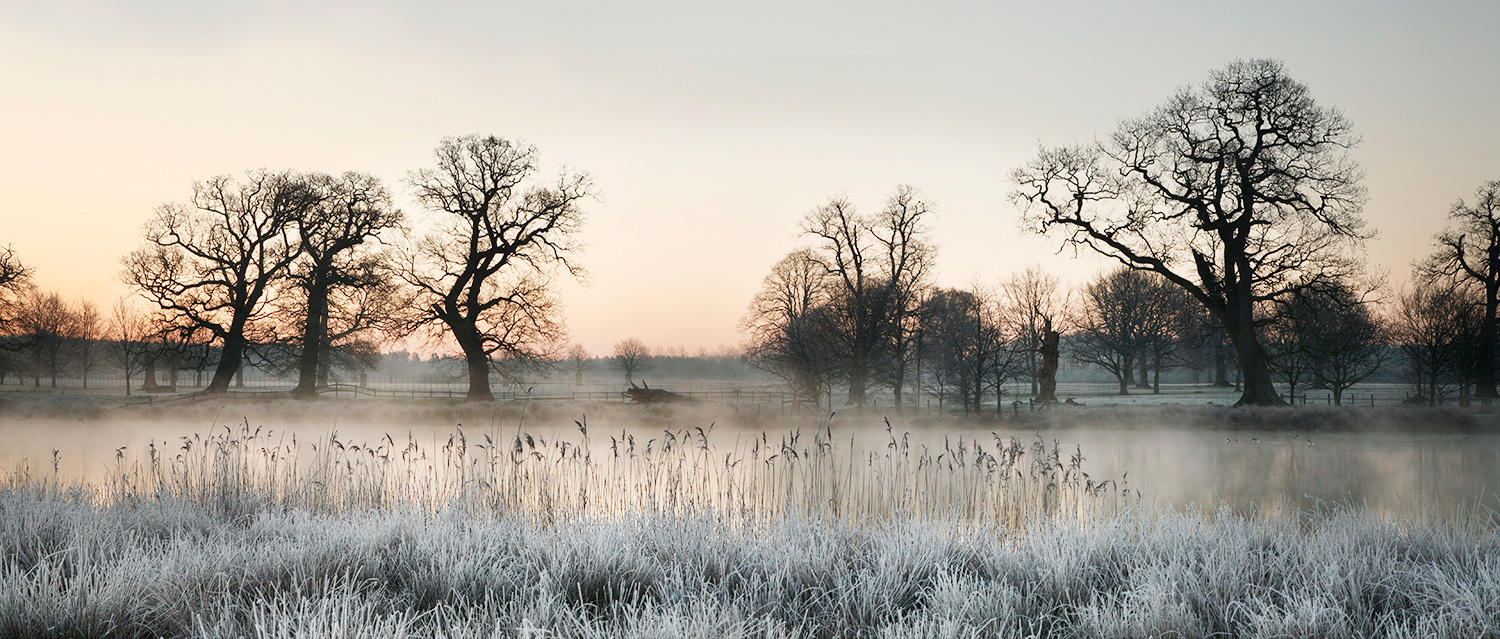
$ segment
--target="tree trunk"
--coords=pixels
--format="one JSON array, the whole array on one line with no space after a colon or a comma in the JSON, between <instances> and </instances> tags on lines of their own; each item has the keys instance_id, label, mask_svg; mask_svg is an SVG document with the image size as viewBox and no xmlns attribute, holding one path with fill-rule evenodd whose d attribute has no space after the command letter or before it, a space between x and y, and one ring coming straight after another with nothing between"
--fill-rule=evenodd
<instances>
[{"instance_id":1,"label":"tree trunk","mask_svg":"<svg viewBox=\"0 0 1500 639\"><path fill-rule=\"evenodd\" d=\"M1056 374L1059 366L1060 352L1059 346L1060 334L1051 328L1050 319L1044 327L1043 338L1040 350L1042 358L1042 363L1037 375L1040 390L1034 397L1034 401L1040 403L1049 403L1056 402Z\"/></svg>"},{"instance_id":2,"label":"tree trunk","mask_svg":"<svg viewBox=\"0 0 1500 639\"><path fill-rule=\"evenodd\" d=\"M476 357L466 353L469 383L469 387L466 397L469 401L493 401L494 397L490 389L490 363L488 357L481 353Z\"/></svg>"},{"instance_id":3,"label":"tree trunk","mask_svg":"<svg viewBox=\"0 0 1500 639\"><path fill-rule=\"evenodd\" d=\"M904 357L898 355L896 364L896 368L893 385L893 391L895 411L898 416L903 414L903 393L905 370L905 361Z\"/></svg>"},{"instance_id":4,"label":"tree trunk","mask_svg":"<svg viewBox=\"0 0 1500 639\"><path fill-rule=\"evenodd\" d=\"M1260 343L1255 329L1254 294L1250 278L1253 271L1241 245L1236 251L1227 241L1224 248L1226 256L1232 255L1233 259L1226 259L1226 264L1232 264L1239 271L1239 278L1234 278L1234 268L1226 268L1225 304L1221 318L1228 331L1239 365L1239 382L1242 386L1241 396L1234 406L1256 405L1273 406L1286 405L1275 389L1269 366L1269 359ZM1248 236L1248 222L1243 235ZM1250 210L1251 204L1247 202L1245 210Z\"/></svg>"},{"instance_id":5,"label":"tree trunk","mask_svg":"<svg viewBox=\"0 0 1500 639\"><path fill-rule=\"evenodd\" d=\"M157 392L159 389L156 376L156 360L154 356L148 358L143 373L143 383L141 389L144 392Z\"/></svg>"},{"instance_id":6,"label":"tree trunk","mask_svg":"<svg viewBox=\"0 0 1500 639\"><path fill-rule=\"evenodd\" d=\"M293 397L306 398L317 397L318 365L327 338L328 306L328 287L315 284L308 289L308 311L305 319L302 346L298 364L298 382L292 393Z\"/></svg>"},{"instance_id":7,"label":"tree trunk","mask_svg":"<svg viewBox=\"0 0 1500 639\"><path fill-rule=\"evenodd\" d=\"M1222 336L1214 339L1213 353L1214 365L1214 377L1213 386L1230 388L1231 384L1228 380L1228 359L1224 348Z\"/></svg>"},{"instance_id":8,"label":"tree trunk","mask_svg":"<svg viewBox=\"0 0 1500 639\"><path fill-rule=\"evenodd\" d=\"M469 385L466 397L469 401L493 401L494 397L490 385L490 362L488 354L484 352L482 337L474 324L461 317L446 322L464 354L467 368Z\"/></svg>"},{"instance_id":9,"label":"tree trunk","mask_svg":"<svg viewBox=\"0 0 1500 639\"><path fill-rule=\"evenodd\" d=\"M868 371L866 367L862 364L858 364L850 371L849 378L848 403L857 407L862 412L866 402L866 390Z\"/></svg>"},{"instance_id":10,"label":"tree trunk","mask_svg":"<svg viewBox=\"0 0 1500 639\"><path fill-rule=\"evenodd\" d=\"M241 367L244 345L244 338L242 334L236 331L230 331L229 335L224 340L224 344L213 376L205 392L210 393L223 393L227 391L236 374L240 371Z\"/></svg>"},{"instance_id":11,"label":"tree trunk","mask_svg":"<svg viewBox=\"0 0 1500 639\"><path fill-rule=\"evenodd\" d=\"M1266 355L1255 337L1252 327L1248 327L1249 333L1248 337L1241 335L1237 332L1231 336L1240 364L1240 376L1242 384L1242 395L1234 406L1254 405L1277 406L1286 404L1275 390ZM1250 324L1248 318L1245 323Z\"/></svg>"}]
</instances>

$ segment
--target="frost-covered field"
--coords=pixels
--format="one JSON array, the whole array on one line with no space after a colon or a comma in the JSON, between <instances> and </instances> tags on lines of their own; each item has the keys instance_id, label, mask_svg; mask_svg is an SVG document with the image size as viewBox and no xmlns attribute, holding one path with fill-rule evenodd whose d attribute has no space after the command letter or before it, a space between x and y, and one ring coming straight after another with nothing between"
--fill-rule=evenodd
<instances>
[{"instance_id":1,"label":"frost-covered field","mask_svg":"<svg viewBox=\"0 0 1500 639\"><path fill-rule=\"evenodd\" d=\"M1299 524L1228 515L1122 513L1085 524L1040 518L1016 530L912 518L852 520L796 517L751 527L709 514L640 513L616 517L568 516L544 522L490 512L365 509L323 513L241 504L228 508L163 497L100 506L82 491L53 492L32 484L1 492L0 635L15 637L181 636L255 637L763 637L797 636L1064 637L1482 637L1500 631L1500 538L1491 519L1479 516L1459 523L1418 520L1398 522L1353 512L1324 515Z\"/></svg>"},{"instance_id":2,"label":"frost-covered field","mask_svg":"<svg viewBox=\"0 0 1500 639\"><path fill-rule=\"evenodd\" d=\"M366 444L326 437L310 441L243 425L120 454L106 479L77 483L42 462L11 472L0 487L0 636L423 637L874 637L1149 637L1471 637L1500 635L1500 525L1489 510L1469 510L1456 518L1356 509L1274 514L1180 512L1141 506L1126 486L1084 476L1076 453L1042 440L966 439L923 450L893 429L879 450L852 453L826 429L761 437L724 451L696 428L645 436L591 432L581 420L567 437L546 438L505 427L459 432L432 445L389 438Z\"/></svg>"}]
</instances>

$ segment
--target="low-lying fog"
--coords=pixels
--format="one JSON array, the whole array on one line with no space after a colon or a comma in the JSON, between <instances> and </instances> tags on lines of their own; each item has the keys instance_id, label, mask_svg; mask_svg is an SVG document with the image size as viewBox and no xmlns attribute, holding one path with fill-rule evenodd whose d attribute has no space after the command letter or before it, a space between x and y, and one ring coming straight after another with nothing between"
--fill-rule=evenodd
<instances>
[{"instance_id":1,"label":"low-lying fog","mask_svg":"<svg viewBox=\"0 0 1500 639\"><path fill-rule=\"evenodd\" d=\"M1164 423L1155 427L1092 426L1109 413L1078 410L1063 420L1073 426L1047 429L1035 422L915 421L891 418L896 440L907 433L914 450L926 445L936 455L945 445L977 439L992 447L995 436L1061 442L1065 456L1081 448L1084 469L1094 480L1125 480L1149 503L1214 508L1221 504L1242 508L1286 502L1301 509L1342 502L1388 509L1433 508L1443 512L1500 502L1500 436L1494 429L1326 430L1206 429L1169 416L1149 420L1136 413L1134 423ZM409 435L426 450L439 448L460 424L473 442L488 434L507 442L520 430L551 440L583 441L574 419L587 421L594 456L608 455L610 435L633 434L640 447L666 429L714 428L710 440L719 457L738 448L743 453L764 432L773 448L789 433L801 429L804 447L823 420L810 416L792 418L741 412L727 406L655 407L591 404L533 405L523 418L518 407L450 406L433 401L383 402L318 402L313 409L292 403L187 406L165 413L137 408L63 416L57 410L30 413L14 409L0 416L0 469L11 472L26 466L34 476L52 473L54 449L61 478L97 480L108 475L118 461L143 459L149 442L172 455L183 436L231 426L265 427L307 443L327 436L333 428L345 443L375 442L388 434L403 447ZM851 439L862 460L868 452L883 453L890 440L881 415L840 413L831 422L836 449L847 454ZM1476 415L1481 424L1495 421L1494 415Z\"/></svg>"}]
</instances>

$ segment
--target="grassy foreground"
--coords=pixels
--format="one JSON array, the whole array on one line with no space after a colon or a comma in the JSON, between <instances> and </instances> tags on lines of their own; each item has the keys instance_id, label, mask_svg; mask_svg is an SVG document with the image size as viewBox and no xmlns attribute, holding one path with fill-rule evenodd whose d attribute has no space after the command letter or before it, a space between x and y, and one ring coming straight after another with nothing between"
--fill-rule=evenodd
<instances>
[{"instance_id":1,"label":"grassy foreground","mask_svg":"<svg viewBox=\"0 0 1500 639\"><path fill-rule=\"evenodd\" d=\"M543 441L524 435L507 442L458 434L438 451L387 440L370 447L336 440L293 443L245 428L182 441L179 447L120 464L113 480L87 486L20 469L0 485L0 637L1387 637L1500 636L1500 527L1489 513L1472 513L1460 521L1349 510L1278 520L1224 513L1143 512L1120 500L1118 487L1088 480L1053 447L1002 440L960 443L940 451L911 450L895 433L884 451L850 455L821 434L762 439L725 454L688 430L639 443L615 437L609 446Z\"/></svg>"}]
</instances>

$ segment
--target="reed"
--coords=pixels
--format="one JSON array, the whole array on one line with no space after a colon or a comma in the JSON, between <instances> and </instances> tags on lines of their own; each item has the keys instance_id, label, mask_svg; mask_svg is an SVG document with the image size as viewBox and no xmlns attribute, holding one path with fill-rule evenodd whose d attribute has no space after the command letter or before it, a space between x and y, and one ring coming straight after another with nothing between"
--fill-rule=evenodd
<instances>
[{"instance_id":1,"label":"reed","mask_svg":"<svg viewBox=\"0 0 1500 639\"><path fill-rule=\"evenodd\" d=\"M853 439L838 441L829 419L808 434L799 430L774 436L766 432L724 448L711 442L712 428L665 429L651 438L621 431L593 439L585 419L574 421L578 437L552 439L520 430L502 440L497 426L475 434L459 425L443 443L424 445L411 435L401 442L388 435L373 443L345 442L334 430L312 441L248 424L216 426L208 435L183 436L176 444L149 445L143 459L120 456L100 498L131 504L150 499L180 500L196 506L243 514L255 508L299 509L316 512L406 508L516 514L542 523L580 516L622 516L641 513L706 514L737 524L762 525L794 516L853 521L874 518L961 520L979 526L1018 527L1039 516L1086 519L1117 510L1130 502L1130 489L1111 480L1096 481L1083 472L1081 450L1066 455L1057 441L1023 441L994 434L990 440L945 440L941 450L911 443L910 433L897 433L885 423L886 445L876 450L859 449Z\"/></svg>"}]
</instances>

